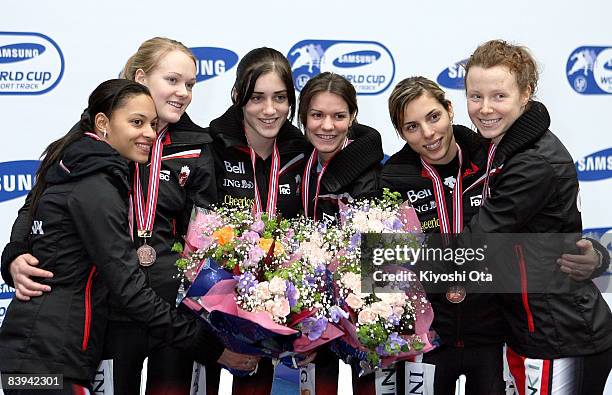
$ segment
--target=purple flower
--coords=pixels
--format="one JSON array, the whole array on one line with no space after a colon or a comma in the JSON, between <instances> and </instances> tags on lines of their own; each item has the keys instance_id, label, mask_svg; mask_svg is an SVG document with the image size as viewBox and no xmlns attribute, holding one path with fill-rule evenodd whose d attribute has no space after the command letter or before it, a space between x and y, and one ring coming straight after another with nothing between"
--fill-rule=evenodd
<instances>
[{"instance_id":1,"label":"purple flower","mask_svg":"<svg viewBox=\"0 0 612 395\"><path fill-rule=\"evenodd\" d=\"M409 343L406 340L399 336L397 332L392 332L389 336L387 343L390 349L397 353L397 352L401 351L401 348Z\"/></svg>"},{"instance_id":2,"label":"purple flower","mask_svg":"<svg viewBox=\"0 0 612 395\"><path fill-rule=\"evenodd\" d=\"M241 295L247 295L251 293L251 292L258 283L258 282L253 274L254 273L246 272L239 276L234 276L237 280L237 284L238 290Z\"/></svg>"},{"instance_id":3,"label":"purple flower","mask_svg":"<svg viewBox=\"0 0 612 395\"><path fill-rule=\"evenodd\" d=\"M341 317L348 318L349 314L341 308L338 306L333 306L329 309L330 317L332 321L332 322L337 323L339 322Z\"/></svg>"},{"instance_id":4,"label":"purple flower","mask_svg":"<svg viewBox=\"0 0 612 395\"><path fill-rule=\"evenodd\" d=\"M289 302L290 309L296 306L298 299L298 291L293 283L287 280L286 285L286 295Z\"/></svg>"},{"instance_id":5,"label":"purple flower","mask_svg":"<svg viewBox=\"0 0 612 395\"><path fill-rule=\"evenodd\" d=\"M351 236L349 249L351 250L355 250L358 245L359 247L361 240L361 233L357 232Z\"/></svg>"},{"instance_id":6,"label":"purple flower","mask_svg":"<svg viewBox=\"0 0 612 395\"><path fill-rule=\"evenodd\" d=\"M294 229L290 228L291 229L288 229L284 237L283 238L283 242L286 244L291 244L295 237L295 233Z\"/></svg>"},{"instance_id":7,"label":"purple flower","mask_svg":"<svg viewBox=\"0 0 612 395\"><path fill-rule=\"evenodd\" d=\"M254 247L250 249L248 253L248 257L244 263L245 267L255 267L265 255L262 249L258 246L254 246Z\"/></svg>"},{"instance_id":8,"label":"purple flower","mask_svg":"<svg viewBox=\"0 0 612 395\"><path fill-rule=\"evenodd\" d=\"M317 318L313 317L308 317L302 321L302 332L308 335L309 340L312 341L319 339L322 335L326 328L328 324L327 318L321 317Z\"/></svg>"},{"instance_id":9,"label":"purple flower","mask_svg":"<svg viewBox=\"0 0 612 395\"><path fill-rule=\"evenodd\" d=\"M387 220L384 222L384 226L389 229L396 230L402 229L403 225L401 221L397 218L395 218L391 220Z\"/></svg>"},{"instance_id":10,"label":"purple flower","mask_svg":"<svg viewBox=\"0 0 612 395\"><path fill-rule=\"evenodd\" d=\"M317 228L318 232L324 235L327 230L327 224L324 222L322 221L318 223Z\"/></svg>"},{"instance_id":11,"label":"purple flower","mask_svg":"<svg viewBox=\"0 0 612 395\"><path fill-rule=\"evenodd\" d=\"M314 273L316 276L320 276L324 274L326 270L326 269L325 265L321 264L319 264L315 269Z\"/></svg>"},{"instance_id":12,"label":"purple flower","mask_svg":"<svg viewBox=\"0 0 612 395\"><path fill-rule=\"evenodd\" d=\"M303 285L307 286L311 286L315 285L316 281L316 278L310 275L306 275L304 276Z\"/></svg>"},{"instance_id":13,"label":"purple flower","mask_svg":"<svg viewBox=\"0 0 612 395\"><path fill-rule=\"evenodd\" d=\"M389 324L390 323L395 326L399 325L400 321L399 317L398 317L394 314L393 314L388 317Z\"/></svg>"},{"instance_id":14,"label":"purple flower","mask_svg":"<svg viewBox=\"0 0 612 395\"><path fill-rule=\"evenodd\" d=\"M256 232L251 230L247 230L242 236L242 239L247 242L251 244L254 244L258 242L260 238L260 235Z\"/></svg>"},{"instance_id":15,"label":"purple flower","mask_svg":"<svg viewBox=\"0 0 612 395\"><path fill-rule=\"evenodd\" d=\"M265 226L264 222L260 219L257 220L251 224L250 229L251 230L261 235L263 232L265 228Z\"/></svg>"}]
</instances>

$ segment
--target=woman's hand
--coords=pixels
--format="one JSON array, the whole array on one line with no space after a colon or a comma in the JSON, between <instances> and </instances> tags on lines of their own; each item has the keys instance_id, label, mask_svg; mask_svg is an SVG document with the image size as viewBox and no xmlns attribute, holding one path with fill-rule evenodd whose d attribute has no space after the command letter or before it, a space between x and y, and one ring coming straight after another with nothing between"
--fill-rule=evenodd
<instances>
[{"instance_id":1,"label":"woman's hand","mask_svg":"<svg viewBox=\"0 0 612 395\"><path fill-rule=\"evenodd\" d=\"M593 273L601 264L601 256L597 253L590 240L582 239L575 243L580 249L581 253L580 255L570 254L564 254L556 261L560 266L561 271L568 274L570 278L576 281L583 281L591 278Z\"/></svg>"},{"instance_id":2,"label":"woman's hand","mask_svg":"<svg viewBox=\"0 0 612 395\"><path fill-rule=\"evenodd\" d=\"M15 295L18 300L25 301L29 301L31 297L41 296L43 292L50 292L52 287L31 280L31 277L53 278L53 273L36 267L40 263L35 257L28 253L19 256L12 261L9 268L16 290Z\"/></svg>"},{"instance_id":3,"label":"woman's hand","mask_svg":"<svg viewBox=\"0 0 612 395\"><path fill-rule=\"evenodd\" d=\"M259 361L260 357L251 355L241 354L232 351L226 348L217 361L218 363L230 368L237 370L250 371L254 370L256 368Z\"/></svg>"}]
</instances>

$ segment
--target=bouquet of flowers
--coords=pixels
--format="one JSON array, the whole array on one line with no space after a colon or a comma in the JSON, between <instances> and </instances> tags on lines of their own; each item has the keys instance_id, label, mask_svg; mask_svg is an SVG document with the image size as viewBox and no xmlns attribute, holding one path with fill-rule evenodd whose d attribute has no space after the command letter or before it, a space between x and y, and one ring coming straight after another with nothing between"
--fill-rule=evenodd
<instances>
[{"instance_id":1,"label":"bouquet of flowers","mask_svg":"<svg viewBox=\"0 0 612 395\"><path fill-rule=\"evenodd\" d=\"M325 288L329 285L320 269L325 267L325 262L317 262L305 249L316 241L319 234L315 223L302 220L293 222L272 218L264 213L255 215L243 210L221 208L214 211L195 210L185 241L184 257L177 263L185 277L191 284L182 303L203 318L224 341L227 347L238 352L281 359L285 363L295 366L294 354L307 352L343 334L342 330L328 324L328 308L331 304Z\"/></svg>"},{"instance_id":2,"label":"bouquet of flowers","mask_svg":"<svg viewBox=\"0 0 612 395\"><path fill-rule=\"evenodd\" d=\"M186 237L183 255L177 262L183 280L189 284L187 291L180 292L177 302L199 316L232 351L248 354L275 358L279 358L294 352L293 341L301 336L299 331L284 325L288 309L288 298L280 293L281 284L276 280L272 282L272 291L267 287L270 298L261 304L250 305L244 295L246 290L250 288L249 279L261 281L266 273L272 271L288 260L290 255L290 225L288 221L271 217L264 213L255 215L246 210L221 207L213 211L200 208L194 209Z\"/></svg>"},{"instance_id":3,"label":"bouquet of flowers","mask_svg":"<svg viewBox=\"0 0 612 395\"><path fill-rule=\"evenodd\" d=\"M340 216L341 221L340 244L344 246L338 255L338 263L334 269L336 287L335 291L336 303L345 313L338 321L346 334L340 339L335 341L332 348L346 362L356 366L361 375L379 367L385 367L398 360L407 359L415 355L428 351L433 348L432 341L434 334L429 331L433 318L433 311L419 282L403 283L401 288L387 289L383 292L363 289L361 280L369 269L367 264L362 271L360 241L363 233L392 234L389 240L410 245L414 248L420 245L420 223L413 208L406 202L402 203L399 196L386 190L382 199L357 202L341 207Z\"/></svg>"}]
</instances>

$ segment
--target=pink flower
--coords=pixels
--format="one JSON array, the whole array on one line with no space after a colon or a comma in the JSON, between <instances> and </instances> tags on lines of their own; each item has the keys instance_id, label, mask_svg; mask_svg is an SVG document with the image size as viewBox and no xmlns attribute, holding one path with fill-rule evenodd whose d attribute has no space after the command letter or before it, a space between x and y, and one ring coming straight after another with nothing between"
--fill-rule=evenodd
<instances>
[{"instance_id":1,"label":"pink flower","mask_svg":"<svg viewBox=\"0 0 612 395\"><path fill-rule=\"evenodd\" d=\"M361 311L358 315L358 322L361 324L370 324L375 322L377 317L377 315L375 312L368 308L366 308Z\"/></svg>"},{"instance_id":2,"label":"pink flower","mask_svg":"<svg viewBox=\"0 0 612 395\"><path fill-rule=\"evenodd\" d=\"M244 232L241 238L247 242L251 244L255 244L259 241L260 237L260 235L256 232L250 230L245 232Z\"/></svg>"},{"instance_id":3,"label":"pink flower","mask_svg":"<svg viewBox=\"0 0 612 395\"><path fill-rule=\"evenodd\" d=\"M258 246L254 246L249 250L248 254L248 258L243 262L243 266L247 268L252 267L256 267L259 262L264 256L265 255L262 249Z\"/></svg>"},{"instance_id":4,"label":"pink flower","mask_svg":"<svg viewBox=\"0 0 612 395\"><path fill-rule=\"evenodd\" d=\"M257 220L251 224L250 229L251 230L261 235L263 232L265 228L265 226L264 222L260 219Z\"/></svg>"}]
</instances>

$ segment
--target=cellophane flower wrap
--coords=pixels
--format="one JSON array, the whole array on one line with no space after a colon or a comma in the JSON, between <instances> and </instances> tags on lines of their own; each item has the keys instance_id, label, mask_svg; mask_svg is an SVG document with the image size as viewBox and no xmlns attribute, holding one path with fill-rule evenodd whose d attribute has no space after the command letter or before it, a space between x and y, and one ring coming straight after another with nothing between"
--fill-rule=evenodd
<instances>
[{"instance_id":1,"label":"cellophane flower wrap","mask_svg":"<svg viewBox=\"0 0 612 395\"><path fill-rule=\"evenodd\" d=\"M391 240L416 247L420 246L421 238L420 223L412 206L407 202L402 202L399 195L385 190L383 198L355 202L340 207L340 224L343 240L337 264L334 268L336 306L342 309L343 313L337 320L345 332L344 336L334 342L332 348L342 359L356 367L360 375L366 374L377 368L386 367L395 361L408 359L434 348L432 342L435 334L429 330L433 319L433 311L420 284L416 283L407 284L400 289L393 289L388 292L366 293L362 292L362 276L371 274L362 272L360 243L363 233L392 234Z\"/></svg>"},{"instance_id":2,"label":"cellophane flower wrap","mask_svg":"<svg viewBox=\"0 0 612 395\"><path fill-rule=\"evenodd\" d=\"M311 256L312 246L322 237L315 222L304 220L288 221L270 217L266 214L253 214L249 211L221 207L213 211L198 209L194 211L185 242L184 258L177 263L185 279L192 284L181 303L200 316L211 326L228 347L234 351L277 358L291 366L296 366L294 355L305 353L342 335L342 331L336 326L328 324L328 312L331 305L330 293L325 291L332 279L324 271L333 253L327 253L328 258Z\"/></svg>"}]
</instances>

